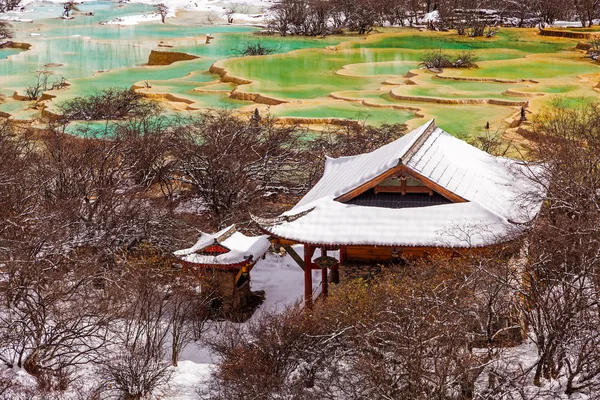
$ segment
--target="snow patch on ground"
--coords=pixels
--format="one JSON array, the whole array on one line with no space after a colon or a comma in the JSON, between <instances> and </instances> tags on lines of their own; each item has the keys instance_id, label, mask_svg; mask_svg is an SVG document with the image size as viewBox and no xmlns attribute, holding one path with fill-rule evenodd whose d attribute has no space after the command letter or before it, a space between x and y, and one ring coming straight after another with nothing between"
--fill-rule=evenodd
<instances>
[{"instance_id":1,"label":"snow patch on ground","mask_svg":"<svg viewBox=\"0 0 600 400\"><path fill-rule=\"evenodd\" d=\"M282 311L289 307L303 303L304 291L304 272L289 255L282 256L268 252L264 259L259 260L251 272L251 287L253 291L265 290L265 301L250 319L256 318L263 312L276 310ZM216 357L205 344L197 343L188 346L183 350L178 367L173 368L173 377L166 394L168 399L175 400L189 400L198 398L197 390L205 389L210 381ZM312 278L314 298L321 293L321 271L312 271ZM218 324L210 327L206 335L218 335ZM303 258L303 246L293 246L294 250ZM315 251L314 259L320 256L320 251ZM337 258L337 254L329 253Z\"/></svg>"},{"instance_id":2,"label":"snow patch on ground","mask_svg":"<svg viewBox=\"0 0 600 400\"><path fill-rule=\"evenodd\" d=\"M106 22L107 25L119 25L123 26L128 25L136 25L141 22L161 21L161 16L157 12L152 14L147 14L127 16L120 17ZM175 17L175 11L171 9L165 18L171 18Z\"/></svg>"},{"instance_id":3,"label":"snow patch on ground","mask_svg":"<svg viewBox=\"0 0 600 400\"><path fill-rule=\"evenodd\" d=\"M131 0L130 3L138 3L154 5L161 4L165 4L169 9L169 14L167 18L174 18L176 11L196 11L206 14L210 14L216 19L218 23L227 22L226 14L230 15L233 19L234 23L263 23L266 17L265 12L272 5L272 1L262 0L251 1L247 0ZM135 25L142 22L156 21L160 21L160 15L156 14L146 14L121 17L107 22L107 24L124 26L125 25ZM41 0L22 0L20 9L16 10L10 12L10 17L0 17L2 19L8 19L14 22L32 22L34 19L23 19L19 15L35 13L35 9L30 5ZM44 3L48 3L62 5L66 0L44 0ZM99 0L79 0L79 2L90 2ZM61 10L57 9L59 15Z\"/></svg>"},{"instance_id":4,"label":"snow patch on ground","mask_svg":"<svg viewBox=\"0 0 600 400\"><path fill-rule=\"evenodd\" d=\"M181 400L196 399L198 398L197 391L206 387L211 373L214 368L214 364L200 363L195 363L191 361L180 361L177 367L173 368L174 374L166 394L170 400Z\"/></svg>"}]
</instances>

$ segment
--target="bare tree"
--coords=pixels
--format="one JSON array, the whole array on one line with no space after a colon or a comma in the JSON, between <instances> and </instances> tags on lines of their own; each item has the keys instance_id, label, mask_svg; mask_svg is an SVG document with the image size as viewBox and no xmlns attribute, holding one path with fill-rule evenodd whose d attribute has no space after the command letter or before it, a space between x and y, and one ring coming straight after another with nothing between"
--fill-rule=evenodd
<instances>
[{"instance_id":1,"label":"bare tree","mask_svg":"<svg viewBox=\"0 0 600 400\"><path fill-rule=\"evenodd\" d=\"M475 333L481 331L475 319L480 301L500 306L498 290L491 291L489 297L474 300L472 296L463 297L482 282L478 279L472 279L470 269L440 264L424 264L393 276L387 276L367 286L361 281L340 286L323 304L316 305L310 315L299 310L289 310L281 315L264 314L249 324L248 331L223 332L213 347L223 357L215 373L215 398L269 398L288 397L342 399L393 398L416 399L427 397L445 399L473 399L475 382L493 353L480 352L477 356L471 351ZM508 293L511 287L505 286L502 293Z\"/></svg>"},{"instance_id":2,"label":"bare tree","mask_svg":"<svg viewBox=\"0 0 600 400\"><path fill-rule=\"evenodd\" d=\"M582 24L582 27L590 27L593 25L593 21L598 15L598 8L600 5L600 1L596 0L578 0L574 2L577 15Z\"/></svg>"},{"instance_id":3,"label":"bare tree","mask_svg":"<svg viewBox=\"0 0 600 400\"><path fill-rule=\"evenodd\" d=\"M133 90L117 88L108 88L86 97L77 97L60 104L60 109L64 118L68 121L77 120L99 121L106 120L119 120L146 117L151 114L155 115L159 113L160 108L157 103L144 98L143 95Z\"/></svg>"},{"instance_id":4,"label":"bare tree","mask_svg":"<svg viewBox=\"0 0 600 400\"><path fill-rule=\"evenodd\" d=\"M12 11L18 8L21 4L21 0L4 0L0 1L0 12L3 12Z\"/></svg>"},{"instance_id":5,"label":"bare tree","mask_svg":"<svg viewBox=\"0 0 600 400\"><path fill-rule=\"evenodd\" d=\"M14 35L12 25L5 21L0 21L0 40L8 39L13 37Z\"/></svg>"},{"instance_id":6,"label":"bare tree","mask_svg":"<svg viewBox=\"0 0 600 400\"><path fill-rule=\"evenodd\" d=\"M164 3L159 3L154 6L156 13L160 15L161 19L161 21L164 25L167 16L169 12L169 7Z\"/></svg>"},{"instance_id":7,"label":"bare tree","mask_svg":"<svg viewBox=\"0 0 600 400\"><path fill-rule=\"evenodd\" d=\"M229 223L234 219L242 216L262 203L267 193L288 188L290 183L297 179L301 165L299 156L302 150L296 126L278 126L272 118L262 118L258 126L247 119L234 116L230 111L209 111L178 129L180 140L178 158L180 163L181 179L184 183L191 184L205 202L215 220L221 225Z\"/></svg>"},{"instance_id":8,"label":"bare tree","mask_svg":"<svg viewBox=\"0 0 600 400\"><path fill-rule=\"evenodd\" d=\"M528 262L525 271L522 310L533 333L532 338L537 347L539 359L535 367L534 383L539 386L546 380L553 379L560 375L567 376L565 393L570 394L580 391L595 392L597 388L600 369L597 358L599 341L598 299L600 299L598 273L600 248L596 232L600 217L598 202L598 190L600 186L600 132L597 127L600 116L600 107L594 103L574 109L558 101L542 113L535 123L534 132L529 136L533 144L530 150L533 157L541 162L533 174L536 184L547 187L547 198L542 215L528 237Z\"/></svg>"},{"instance_id":9,"label":"bare tree","mask_svg":"<svg viewBox=\"0 0 600 400\"><path fill-rule=\"evenodd\" d=\"M74 1L72 0L69 1L63 4L63 12L62 16L68 18L70 17L70 13L73 11L78 11L78 9Z\"/></svg>"}]
</instances>

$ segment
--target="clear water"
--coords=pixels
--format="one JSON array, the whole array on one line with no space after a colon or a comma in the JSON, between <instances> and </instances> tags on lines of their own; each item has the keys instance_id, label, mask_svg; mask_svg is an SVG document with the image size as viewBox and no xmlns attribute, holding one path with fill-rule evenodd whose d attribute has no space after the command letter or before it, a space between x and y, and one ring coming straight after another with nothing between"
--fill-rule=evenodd
<instances>
[{"instance_id":1,"label":"clear water","mask_svg":"<svg viewBox=\"0 0 600 400\"><path fill-rule=\"evenodd\" d=\"M61 20L62 5L43 3L33 4L33 12L15 13L19 18L31 18L34 22L16 22L16 40L32 44L31 50L0 49L0 93L7 95L25 90L32 82L36 71L50 70L56 78L63 76L72 84L68 89L52 92L58 96L52 104L114 86L126 88L147 83L155 94L170 94L172 108L179 110L219 107L253 110L256 104L229 98L230 91L255 93L287 101L287 104L269 108L275 115L292 117L360 119L369 114L369 123L405 122L413 126L421 122L415 112L395 109L390 107L410 107L419 109L418 114L436 118L440 126L478 133L487 121L498 126L515 111L510 107L465 105L453 106L413 101L398 101L389 96L389 89L408 96L456 99L465 98L524 99L514 95L514 91L542 93L547 96L531 98L531 110L538 110L555 94L589 98L597 95L593 88L598 82L600 67L573 50L577 41L539 36L535 30L503 29L492 39L460 37L454 34L385 29L383 34L368 36L315 38L293 37L255 37L256 28L241 26L201 26L190 14L163 23L149 22L131 26L103 25L99 23L124 16L153 13L152 5L99 2L82 3L73 20ZM479 59L479 68L465 70L447 69L442 75L450 77L485 79L529 79L537 82L500 83L442 79L418 69L424 51L439 48L454 54L470 49ZM178 51L196 55L199 59L158 67L144 66L152 50ZM274 49L274 56L235 58L235 49L257 40ZM30 118L37 113L24 102L7 101L0 105L0 111L8 112L19 118ZM226 69L229 75L252 81L244 86L224 83L207 69L215 62ZM355 102L344 102L330 98L331 93L342 94ZM418 74L410 79L414 85L404 85L408 71ZM209 45L204 44L207 33L214 37ZM368 104L387 106L381 109Z\"/></svg>"}]
</instances>

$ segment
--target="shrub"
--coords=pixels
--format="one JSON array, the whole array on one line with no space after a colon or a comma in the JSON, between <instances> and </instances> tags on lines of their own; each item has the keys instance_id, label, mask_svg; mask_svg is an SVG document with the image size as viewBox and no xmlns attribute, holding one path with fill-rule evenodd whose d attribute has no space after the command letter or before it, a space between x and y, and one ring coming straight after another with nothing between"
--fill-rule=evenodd
<instances>
[{"instance_id":1,"label":"shrub","mask_svg":"<svg viewBox=\"0 0 600 400\"><path fill-rule=\"evenodd\" d=\"M154 102L145 99L142 94L136 92L128 89L110 88L87 97L78 97L65 102L60 106L63 116L67 120L119 120L140 115L147 115L153 111L158 111L158 105Z\"/></svg>"},{"instance_id":2,"label":"shrub","mask_svg":"<svg viewBox=\"0 0 600 400\"><path fill-rule=\"evenodd\" d=\"M421 62L420 65L428 69L457 68L476 68L478 59L472 51L464 51L460 53L455 57L450 56L441 49L437 49L435 50L426 51L421 58Z\"/></svg>"},{"instance_id":3,"label":"shrub","mask_svg":"<svg viewBox=\"0 0 600 400\"><path fill-rule=\"evenodd\" d=\"M278 50L276 46L268 45L260 41L256 41L254 42L245 42L238 48L233 50L233 54L240 57L249 56L257 56L274 54Z\"/></svg>"},{"instance_id":4,"label":"shrub","mask_svg":"<svg viewBox=\"0 0 600 400\"><path fill-rule=\"evenodd\" d=\"M421 59L421 65L428 69L432 69L449 68L453 66L450 56L440 49L434 49L436 50L431 50L424 53Z\"/></svg>"}]
</instances>

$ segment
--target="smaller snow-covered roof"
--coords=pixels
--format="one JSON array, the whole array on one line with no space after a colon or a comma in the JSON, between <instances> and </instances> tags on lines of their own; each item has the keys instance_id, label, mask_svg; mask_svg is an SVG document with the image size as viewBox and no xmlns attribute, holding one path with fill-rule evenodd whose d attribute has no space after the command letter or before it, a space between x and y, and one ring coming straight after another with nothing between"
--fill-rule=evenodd
<instances>
[{"instance_id":1,"label":"smaller snow-covered roof","mask_svg":"<svg viewBox=\"0 0 600 400\"><path fill-rule=\"evenodd\" d=\"M174 255L186 262L198 264L211 265L228 265L237 264L251 260L255 261L262 257L269 248L270 244L267 235L249 237L235 230L235 226L233 225L213 234L202 233L197 243L192 247L174 252ZM215 244L217 244L229 250L228 252L216 255L208 254L202 254L202 250Z\"/></svg>"}]
</instances>

